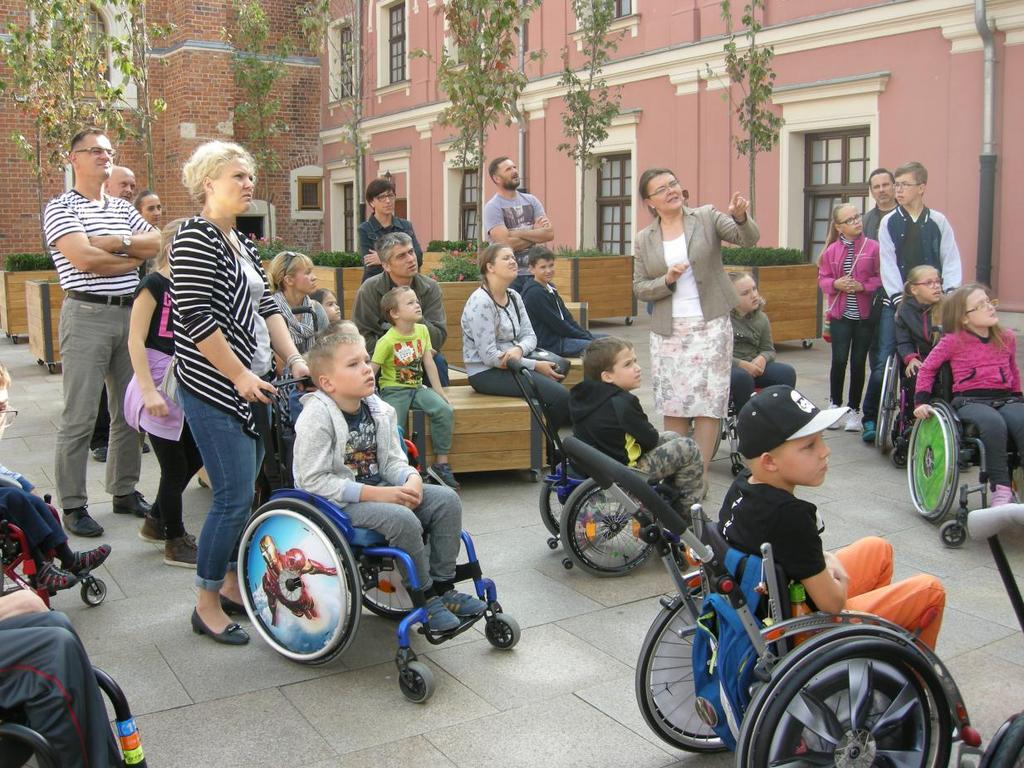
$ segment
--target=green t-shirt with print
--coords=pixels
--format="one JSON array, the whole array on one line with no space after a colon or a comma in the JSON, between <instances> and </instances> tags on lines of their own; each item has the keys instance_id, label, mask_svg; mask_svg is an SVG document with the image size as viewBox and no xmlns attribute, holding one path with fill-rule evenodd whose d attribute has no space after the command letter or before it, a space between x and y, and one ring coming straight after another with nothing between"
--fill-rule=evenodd
<instances>
[{"instance_id":1,"label":"green t-shirt with print","mask_svg":"<svg viewBox=\"0 0 1024 768\"><path fill-rule=\"evenodd\" d=\"M410 335L400 334L395 327L390 328L378 341L375 347L372 360L380 366L380 387L402 387L417 388L424 384L423 356L431 353L431 344L427 325L417 323Z\"/></svg>"}]
</instances>

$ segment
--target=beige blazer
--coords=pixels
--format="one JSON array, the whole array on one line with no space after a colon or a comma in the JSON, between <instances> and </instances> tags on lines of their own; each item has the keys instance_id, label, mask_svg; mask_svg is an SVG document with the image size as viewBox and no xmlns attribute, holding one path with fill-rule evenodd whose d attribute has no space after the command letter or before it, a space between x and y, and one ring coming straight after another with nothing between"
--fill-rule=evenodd
<instances>
[{"instance_id":1,"label":"beige blazer","mask_svg":"<svg viewBox=\"0 0 1024 768\"><path fill-rule=\"evenodd\" d=\"M708 205L693 209L684 207L684 231L687 247L687 255L697 284L699 298L704 319L708 321L727 315L738 302L738 297L722 265L721 244L722 240L746 247L754 245L759 238L759 229L749 213L744 224L737 224L733 218ZM635 246L633 289L638 300L654 303L651 324L652 331L664 337L672 334L672 296L677 284L667 285L664 278L668 270L664 254L660 220L656 218L652 223L637 234Z\"/></svg>"}]
</instances>

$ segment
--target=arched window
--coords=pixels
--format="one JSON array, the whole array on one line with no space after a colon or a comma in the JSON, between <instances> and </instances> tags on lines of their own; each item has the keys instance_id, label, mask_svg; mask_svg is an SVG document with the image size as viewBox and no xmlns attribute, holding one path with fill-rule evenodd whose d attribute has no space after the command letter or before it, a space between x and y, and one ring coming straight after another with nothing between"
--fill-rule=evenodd
<instances>
[{"instance_id":1,"label":"arched window","mask_svg":"<svg viewBox=\"0 0 1024 768\"><path fill-rule=\"evenodd\" d=\"M109 34L107 20L99 9L91 3L86 6L86 25L94 42L98 44ZM108 47L104 47L103 52L104 68L104 77L108 82L112 82L111 61L111 53Z\"/></svg>"}]
</instances>

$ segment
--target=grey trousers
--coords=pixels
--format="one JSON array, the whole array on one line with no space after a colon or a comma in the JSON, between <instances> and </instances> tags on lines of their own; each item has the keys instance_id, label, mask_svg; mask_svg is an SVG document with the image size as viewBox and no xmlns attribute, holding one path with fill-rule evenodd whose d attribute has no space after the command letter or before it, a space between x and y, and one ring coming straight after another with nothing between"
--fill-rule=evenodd
<instances>
[{"instance_id":1,"label":"grey trousers","mask_svg":"<svg viewBox=\"0 0 1024 768\"><path fill-rule=\"evenodd\" d=\"M133 373L127 345L130 307L105 306L66 298L61 309L59 332L63 369L64 406L56 440L55 481L59 504L65 509L85 506L88 502L86 486L89 446L103 387L106 382L111 421L106 468L106 490L113 495L126 495L134 491L140 475L141 451L139 436L125 421L122 408L125 391Z\"/></svg>"},{"instance_id":2,"label":"grey trousers","mask_svg":"<svg viewBox=\"0 0 1024 768\"><path fill-rule=\"evenodd\" d=\"M455 491L447 487L425 484L422 502L414 511L400 505L377 502L357 502L348 504L343 508L353 525L378 531L385 536L391 546L406 551L412 558L423 589L430 587L434 580L449 581L454 577L456 560L461 546L462 512L461 502ZM423 540L423 532L427 532L427 545Z\"/></svg>"},{"instance_id":3,"label":"grey trousers","mask_svg":"<svg viewBox=\"0 0 1024 768\"><path fill-rule=\"evenodd\" d=\"M953 404L961 418L972 422L977 426L980 439L985 446L987 468L990 481L997 485L1010 486L1011 480L1008 465L1007 451L1008 437L1012 435L1019 450L1024 444L1024 403L1015 403L1004 405L997 409L985 404L976 402L959 405L955 396Z\"/></svg>"},{"instance_id":4,"label":"grey trousers","mask_svg":"<svg viewBox=\"0 0 1024 768\"><path fill-rule=\"evenodd\" d=\"M21 614L0 623L0 708L23 711L30 727L47 737L68 768L112 768L123 763L88 656L67 618L60 612Z\"/></svg>"}]
</instances>

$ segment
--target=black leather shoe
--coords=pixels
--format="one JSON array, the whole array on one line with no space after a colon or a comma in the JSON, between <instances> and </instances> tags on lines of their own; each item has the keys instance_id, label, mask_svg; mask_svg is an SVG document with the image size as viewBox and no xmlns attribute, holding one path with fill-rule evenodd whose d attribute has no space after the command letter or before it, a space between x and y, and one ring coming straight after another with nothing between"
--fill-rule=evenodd
<instances>
[{"instance_id":1,"label":"black leather shoe","mask_svg":"<svg viewBox=\"0 0 1024 768\"><path fill-rule=\"evenodd\" d=\"M152 451L147 441L143 440L141 450L143 454L148 454Z\"/></svg>"},{"instance_id":2,"label":"black leather shoe","mask_svg":"<svg viewBox=\"0 0 1024 768\"><path fill-rule=\"evenodd\" d=\"M103 534L104 530L102 526L98 523L89 515L87 507L82 507L65 509L63 512L63 526L69 532L75 535L85 537L97 537Z\"/></svg>"},{"instance_id":3,"label":"black leather shoe","mask_svg":"<svg viewBox=\"0 0 1024 768\"><path fill-rule=\"evenodd\" d=\"M152 507L145 500L141 493L137 491L133 491L132 493L121 496L114 496L113 501L113 512L117 514L132 514L140 518L144 517L152 512Z\"/></svg>"},{"instance_id":4,"label":"black leather shoe","mask_svg":"<svg viewBox=\"0 0 1024 768\"><path fill-rule=\"evenodd\" d=\"M232 616L238 615L244 617L248 616L244 605L234 601L222 594L219 597L221 607L227 615Z\"/></svg>"},{"instance_id":5,"label":"black leather shoe","mask_svg":"<svg viewBox=\"0 0 1024 768\"><path fill-rule=\"evenodd\" d=\"M91 453L94 459L98 462L103 463L107 461L108 449L105 445L101 447L98 447L91 450Z\"/></svg>"},{"instance_id":6,"label":"black leather shoe","mask_svg":"<svg viewBox=\"0 0 1024 768\"><path fill-rule=\"evenodd\" d=\"M196 609L194 609L191 619L192 629L195 634L206 635L219 643L233 645L243 645L249 643L249 635L236 623L230 623L221 633L214 633L200 618Z\"/></svg>"}]
</instances>

